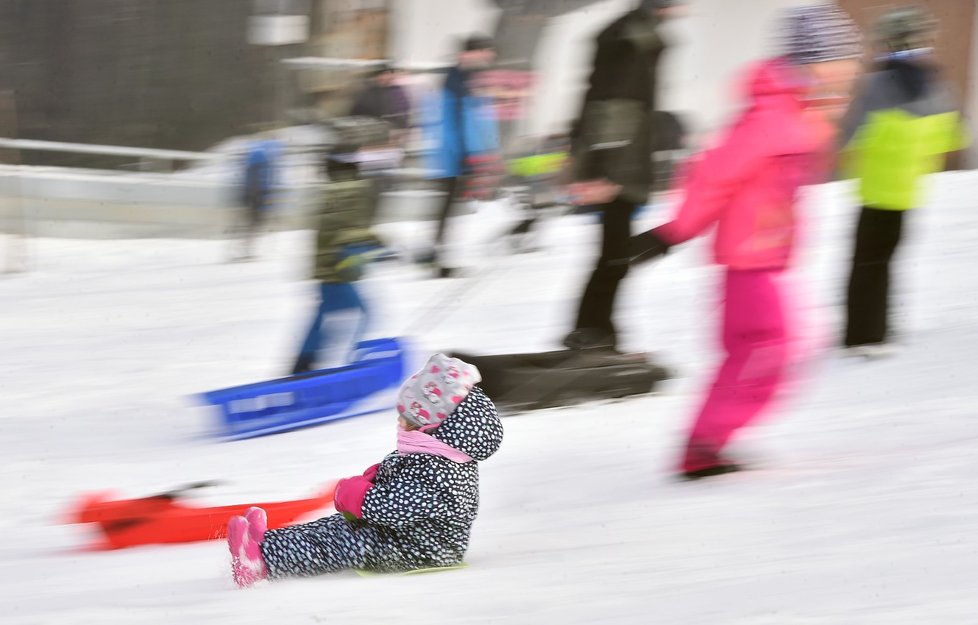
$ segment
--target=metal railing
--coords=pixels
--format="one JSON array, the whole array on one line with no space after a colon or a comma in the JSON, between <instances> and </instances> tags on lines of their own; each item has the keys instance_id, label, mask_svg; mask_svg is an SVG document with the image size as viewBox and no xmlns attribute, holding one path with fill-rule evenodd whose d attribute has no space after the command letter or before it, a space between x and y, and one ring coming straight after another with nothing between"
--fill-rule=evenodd
<instances>
[{"instance_id":1,"label":"metal railing","mask_svg":"<svg viewBox=\"0 0 978 625\"><path fill-rule=\"evenodd\" d=\"M0 235L0 272L26 271L29 265L28 250L31 240L35 235L39 216L32 200L25 196L24 182L26 173L45 169L27 165L7 165L0 168L5 175L14 179L6 197L0 197L0 202L6 202L6 207L0 206L0 217L3 221ZM173 163L182 162L206 163L228 157L227 153L211 152L200 152L51 141L0 137L0 150L42 151L133 158L140 160L140 171L173 171ZM364 174L402 182L426 181L436 173L421 167L406 167L402 166L375 170ZM400 200L414 198L418 193L438 194L440 189L402 189L385 187L384 195ZM303 185L298 185L294 190L301 194ZM159 165L168 164L165 168Z\"/></svg>"},{"instance_id":2,"label":"metal railing","mask_svg":"<svg viewBox=\"0 0 978 625\"><path fill-rule=\"evenodd\" d=\"M206 161L215 159L220 155L213 153L132 147L74 143L38 140L4 138L0 137L0 149L12 149L32 151L43 151L123 157L134 157L140 159L141 169L149 169L148 164L152 163L167 164L169 169L172 169L172 163L180 161Z\"/></svg>"},{"instance_id":3,"label":"metal railing","mask_svg":"<svg viewBox=\"0 0 978 625\"><path fill-rule=\"evenodd\" d=\"M24 139L16 139L0 137L0 149L12 150L56 152L132 158L138 159L140 171L172 171L175 162L204 162L218 159L221 154L215 153L90 144ZM28 253L29 241L32 237L33 219L25 203L22 191L17 191L12 199L15 208L5 218L8 227L13 227L13 231L6 237L3 263L0 272L19 272L28 270L29 264ZM20 188L21 175L17 173L17 187ZM15 166L18 171L27 166Z\"/></svg>"}]
</instances>

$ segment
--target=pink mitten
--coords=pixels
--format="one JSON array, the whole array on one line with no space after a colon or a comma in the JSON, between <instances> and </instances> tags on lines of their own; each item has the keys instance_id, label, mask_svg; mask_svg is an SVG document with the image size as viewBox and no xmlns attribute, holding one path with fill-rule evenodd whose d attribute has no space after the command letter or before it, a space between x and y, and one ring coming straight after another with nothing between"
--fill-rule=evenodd
<instances>
[{"instance_id":1,"label":"pink mitten","mask_svg":"<svg viewBox=\"0 0 978 625\"><path fill-rule=\"evenodd\" d=\"M363 473L363 477L364 477L373 483L375 479L380 467L380 462L371 466Z\"/></svg>"},{"instance_id":2,"label":"pink mitten","mask_svg":"<svg viewBox=\"0 0 978 625\"><path fill-rule=\"evenodd\" d=\"M358 519L362 518L362 508L365 497L370 488L374 486L370 480L363 476L355 476L338 481L334 496L334 507L339 512L352 515Z\"/></svg>"}]
</instances>

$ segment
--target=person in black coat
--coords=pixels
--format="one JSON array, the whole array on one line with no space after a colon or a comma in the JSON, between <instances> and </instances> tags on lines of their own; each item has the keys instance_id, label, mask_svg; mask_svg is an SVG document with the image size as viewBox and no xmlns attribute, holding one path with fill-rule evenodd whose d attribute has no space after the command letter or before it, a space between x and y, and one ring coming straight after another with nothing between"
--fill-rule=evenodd
<instances>
[{"instance_id":1,"label":"person in black coat","mask_svg":"<svg viewBox=\"0 0 978 625\"><path fill-rule=\"evenodd\" d=\"M356 97L350 111L350 115L356 117L367 117L377 119L388 123L393 132L398 138L410 127L411 103L406 91L397 81L397 71L391 66L385 64L375 71L368 81L367 85Z\"/></svg>"},{"instance_id":2,"label":"person in black coat","mask_svg":"<svg viewBox=\"0 0 978 625\"><path fill-rule=\"evenodd\" d=\"M600 256L582 295L573 331L564 338L564 346L573 349L597 347L617 349L617 333L612 320L618 285L628 272L631 216L636 208L646 202L653 182L652 160L653 114L656 107L657 65L666 46L657 28L676 4L675 0L643 0L638 7L613 22L598 35L593 67L581 113L571 132L574 183L568 188L576 203L593 207L601 214L603 227Z\"/></svg>"}]
</instances>

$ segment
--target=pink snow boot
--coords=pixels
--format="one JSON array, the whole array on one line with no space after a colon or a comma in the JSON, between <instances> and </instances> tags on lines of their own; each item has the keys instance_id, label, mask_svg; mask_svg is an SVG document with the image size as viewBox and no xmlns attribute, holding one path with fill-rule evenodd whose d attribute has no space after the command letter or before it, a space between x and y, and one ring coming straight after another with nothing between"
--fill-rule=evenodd
<instances>
[{"instance_id":1,"label":"pink snow boot","mask_svg":"<svg viewBox=\"0 0 978 625\"><path fill-rule=\"evenodd\" d=\"M263 543L265 533L268 529L267 516L266 512L260 507L250 507L245 513L245 517L248 522L249 535L253 541L259 544Z\"/></svg>"},{"instance_id":2,"label":"pink snow boot","mask_svg":"<svg viewBox=\"0 0 978 625\"><path fill-rule=\"evenodd\" d=\"M248 520L240 515L229 520L227 533L229 549L232 556L232 576L238 587L245 588L267 578L267 571L258 542L253 539Z\"/></svg>"}]
</instances>

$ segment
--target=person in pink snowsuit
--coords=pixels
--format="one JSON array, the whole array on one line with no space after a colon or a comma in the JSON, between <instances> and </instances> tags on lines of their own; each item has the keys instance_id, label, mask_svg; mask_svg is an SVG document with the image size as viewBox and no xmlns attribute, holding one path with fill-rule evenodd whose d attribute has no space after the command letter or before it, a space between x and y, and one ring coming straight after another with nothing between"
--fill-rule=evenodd
<instances>
[{"instance_id":1,"label":"person in pink snowsuit","mask_svg":"<svg viewBox=\"0 0 978 625\"><path fill-rule=\"evenodd\" d=\"M723 450L738 430L755 420L767 407L782 384L790 358L788 305L781 278L791 259L796 233L796 207L800 186L817 182L828 172L835 135L834 119L844 108L846 96L857 73L860 50L857 30L844 12L829 3L790 10L785 21L788 35L785 56L761 62L751 71L747 85L748 106L716 146L691 164L684 184L685 197L672 221L632 238L632 264L662 255L672 246L688 240L715 226L714 261L724 267L722 344L726 356L692 426L678 471L689 479L736 471L738 466L724 457Z\"/></svg>"}]
</instances>

